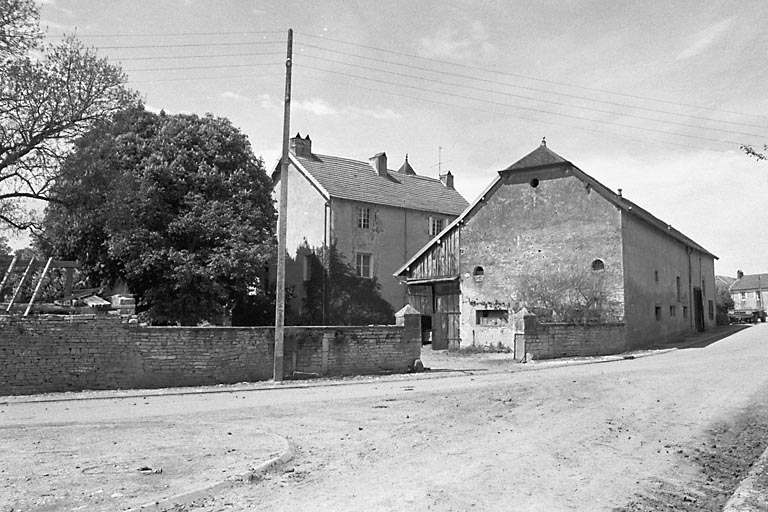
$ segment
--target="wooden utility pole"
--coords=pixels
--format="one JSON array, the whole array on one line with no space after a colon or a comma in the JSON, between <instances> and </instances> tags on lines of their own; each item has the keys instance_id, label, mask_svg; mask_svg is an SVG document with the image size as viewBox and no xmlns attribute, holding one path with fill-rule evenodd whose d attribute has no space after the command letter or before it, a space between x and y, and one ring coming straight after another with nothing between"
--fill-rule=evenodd
<instances>
[{"instance_id":1,"label":"wooden utility pole","mask_svg":"<svg viewBox=\"0 0 768 512\"><path fill-rule=\"evenodd\" d=\"M289 138L290 124L291 81L292 63L292 46L293 32L290 28L288 32L286 66L284 114L280 184L280 192L278 212L278 239L275 328L273 379L278 382L283 381L284 339L285 297L285 274L287 223Z\"/></svg>"}]
</instances>

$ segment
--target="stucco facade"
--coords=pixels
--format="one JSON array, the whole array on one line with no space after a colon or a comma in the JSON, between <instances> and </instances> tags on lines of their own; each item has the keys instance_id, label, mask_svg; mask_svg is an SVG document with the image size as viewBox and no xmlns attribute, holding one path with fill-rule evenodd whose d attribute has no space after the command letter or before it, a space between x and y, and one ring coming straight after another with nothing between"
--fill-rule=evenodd
<instances>
[{"instance_id":1,"label":"stucco facade","mask_svg":"<svg viewBox=\"0 0 768 512\"><path fill-rule=\"evenodd\" d=\"M396 312L407 303L407 290L400 280L393 277L393 272L435 235L429 229L448 226L468 204L453 188L453 177L449 174L438 179L416 175L407 160L398 171L388 170L386 155L381 153L364 162L313 153L309 136L303 139L298 135L291 140L288 193L286 286L292 291L291 307L299 314L305 297L304 282L309 278L305 257L320 248L334 246L352 270L360 272L360 261L366 262L363 278L375 278L379 284L381 296ZM281 183L278 164L273 174L275 198L279 194Z\"/></svg>"},{"instance_id":2,"label":"stucco facade","mask_svg":"<svg viewBox=\"0 0 768 512\"><path fill-rule=\"evenodd\" d=\"M714 326L714 255L630 201L613 192L543 145L502 172L485 191L436 241L432 241L395 273L410 285L412 306L431 312L434 348L456 348L472 345L506 345L513 349L516 331L512 316L523 307L530 310L546 302L547 295L591 292L595 316L601 322L623 325L613 331L622 338L609 346L616 351L637 348ZM455 300L442 300L441 304L456 304L451 311L439 308L438 297L450 282ZM565 282L573 288L556 289Z\"/></svg>"}]
</instances>

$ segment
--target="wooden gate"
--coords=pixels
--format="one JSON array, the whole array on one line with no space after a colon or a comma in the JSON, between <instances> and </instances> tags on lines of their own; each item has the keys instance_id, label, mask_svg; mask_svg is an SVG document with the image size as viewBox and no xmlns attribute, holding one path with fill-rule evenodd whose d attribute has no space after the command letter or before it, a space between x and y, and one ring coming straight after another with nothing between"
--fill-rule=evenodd
<instances>
[{"instance_id":1,"label":"wooden gate","mask_svg":"<svg viewBox=\"0 0 768 512\"><path fill-rule=\"evenodd\" d=\"M458 350L460 343L460 299L459 286L457 282L451 283L442 283L434 285L434 304L432 348L435 350L441 349Z\"/></svg>"}]
</instances>

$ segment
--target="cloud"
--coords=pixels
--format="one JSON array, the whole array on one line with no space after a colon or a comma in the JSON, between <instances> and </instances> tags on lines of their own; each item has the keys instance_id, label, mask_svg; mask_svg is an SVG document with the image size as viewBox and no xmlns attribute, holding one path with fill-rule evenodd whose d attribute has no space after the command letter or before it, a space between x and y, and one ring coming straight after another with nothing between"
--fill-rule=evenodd
<instances>
[{"instance_id":1,"label":"cloud","mask_svg":"<svg viewBox=\"0 0 768 512\"><path fill-rule=\"evenodd\" d=\"M221 98L233 100L242 102L252 100L248 97L232 91L226 91L220 94Z\"/></svg>"},{"instance_id":2,"label":"cloud","mask_svg":"<svg viewBox=\"0 0 768 512\"><path fill-rule=\"evenodd\" d=\"M320 98L312 98L310 99L291 102L292 107L298 111L305 111L320 116L335 116L339 113L337 109L333 107L327 102Z\"/></svg>"},{"instance_id":3,"label":"cloud","mask_svg":"<svg viewBox=\"0 0 768 512\"><path fill-rule=\"evenodd\" d=\"M478 21L474 21L467 24L458 25L454 24L443 25L435 35L424 37L419 40L419 52L422 57L460 60L474 60L488 56L496 52L496 47L491 42L484 25Z\"/></svg>"},{"instance_id":4,"label":"cloud","mask_svg":"<svg viewBox=\"0 0 768 512\"><path fill-rule=\"evenodd\" d=\"M733 17L731 17L716 23L700 31L692 38L693 42L677 56L676 60L680 60L689 58L698 55L721 39L726 33L733 21Z\"/></svg>"},{"instance_id":5,"label":"cloud","mask_svg":"<svg viewBox=\"0 0 768 512\"><path fill-rule=\"evenodd\" d=\"M392 110L393 109L379 107L372 109L367 109L355 107L348 107L344 109L344 113L348 113L354 116L369 117L380 120L387 120L400 119L402 116L398 113Z\"/></svg>"}]
</instances>

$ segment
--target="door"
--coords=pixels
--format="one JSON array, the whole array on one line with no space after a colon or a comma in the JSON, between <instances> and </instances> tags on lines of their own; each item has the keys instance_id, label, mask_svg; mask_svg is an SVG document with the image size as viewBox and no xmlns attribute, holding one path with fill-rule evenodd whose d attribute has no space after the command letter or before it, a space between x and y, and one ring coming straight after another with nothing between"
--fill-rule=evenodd
<instances>
[{"instance_id":1,"label":"door","mask_svg":"<svg viewBox=\"0 0 768 512\"><path fill-rule=\"evenodd\" d=\"M701 288L696 287L693 289L694 305L694 318L696 330L699 332L703 332L705 330L704 319L703 301L702 292Z\"/></svg>"},{"instance_id":2,"label":"door","mask_svg":"<svg viewBox=\"0 0 768 512\"><path fill-rule=\"evenodd\" d=\"M460 343L460 333L459 329L460 323L460 296L458 283L442 283L434 285L434 304L432 348L435 350L445 349L454 350L458 350Z\"/></svg>"}]
</instances>

